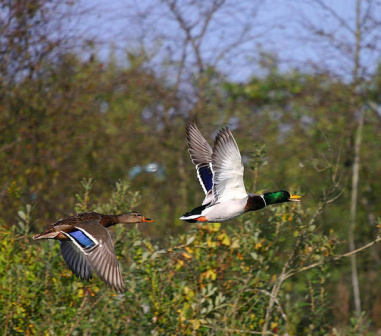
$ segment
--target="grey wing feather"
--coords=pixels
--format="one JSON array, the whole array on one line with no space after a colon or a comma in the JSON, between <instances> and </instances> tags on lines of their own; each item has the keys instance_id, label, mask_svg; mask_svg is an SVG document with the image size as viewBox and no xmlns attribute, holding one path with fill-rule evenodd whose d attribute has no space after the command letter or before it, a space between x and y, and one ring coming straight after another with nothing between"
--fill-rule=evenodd
<instances>
[{"instance_id":1,"label":"grey wing feather","mask_svg":"<svg viewBox=\"0 0 381 336\"><path fill-rule=\"evenodd\" d=\"M91 266L83 252L71 241L60 241L60 245L61 253L66 263L71 271L78 277L82 280L88 280L92 278L92 270Z\"/></svg>"},{"instance_id":2,"label":"grey wing feather","mask_svg":"<svg viewBox=\"0 0 381 336\"><path fill-rule=\"evenodd\" d=\"M88 252L86 253L86 257L91 266L100 279L116 291L121 292L125 291L125 286L119 265L116 257L113 243L109 231L101 225L96 222L90 222L89 222L76 225L75 226L85 230L91 226L91 230L89 230L94 237L98 240L98 244Z\"/></svg>"},{"instance_id":3,"label":"grey wing feather","mask_svg":"<svg viewBox=\"0 0 381 336\"><path fill-rule=\"evenodd\" d=\"M208 165L212 160L212 148L203 136L199 130L194 122L189 122L186 126L186 131L188 142L188 149L192 162L196 165L202 164L203 165Z\"/></svg>"},{"instance_id":4,"label":"grey wing feather","mask_svg":"<svg viewBox=\"0 0 381 336\"><path fill-rule=\"evenodd\" d=\"M211 174L212 148L203 136L194 122L188 122L186 126L186 132L188 143L188 151L192 160L193 164L195 164L197 172L197 176L201 185L206 196L202 204L208 204L213 200L211 192L211 187L208 182L208 174Z\"/></svg>"}]
</instances>

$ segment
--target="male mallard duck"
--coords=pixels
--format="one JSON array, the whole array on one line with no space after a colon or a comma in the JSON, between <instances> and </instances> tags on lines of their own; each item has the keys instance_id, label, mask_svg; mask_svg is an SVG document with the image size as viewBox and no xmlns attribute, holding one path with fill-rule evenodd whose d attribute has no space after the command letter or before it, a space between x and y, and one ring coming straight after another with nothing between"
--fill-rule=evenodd
<instances>
[{"instance_id":1,"label":"male mallard duck","mask_svg":"<svg viewBox=\"0 0 381 336\"><path fill-rule=\"evenodd\" d=\"M107 228L118 223L125 223L130 224L144 222L153 222L153 220L147 218L138 212L131 212L118 215L105 215L94 212L87 212L74 215L60 220L50 226L45 232L35 235L32 239L55 239L59 241L62 255L69 268L75 275L83 280L88 280L92 278L92 270L109 286L118 292L123 292L125 288L118 262L115 254L114 247L110 234Z\"/></svg>"},{"instance_id":2,"label":"male mallard duck","mask_svg":"<svg viewBox=\"0 0 381 336\"><path fill-rule=\"evenodd\" d=\"M248 211L255 211L272 204L287 202L291 201L296 202L300 201L301 196L291 194L287 191L282 190L258 195L254 194L248 194L245 189L243 178L244 169L241 158L240 152L236 142L229 128L222 128L218 133L216 137L213 150L202 135L194 122L189 122L186 126L186 131L188 143L188 149L192 162L196 165L197 175L201 185L206 195L202 205L183 215L180 219L190 222L223 222L237 217Z\"/></svg>"}]
</instances>

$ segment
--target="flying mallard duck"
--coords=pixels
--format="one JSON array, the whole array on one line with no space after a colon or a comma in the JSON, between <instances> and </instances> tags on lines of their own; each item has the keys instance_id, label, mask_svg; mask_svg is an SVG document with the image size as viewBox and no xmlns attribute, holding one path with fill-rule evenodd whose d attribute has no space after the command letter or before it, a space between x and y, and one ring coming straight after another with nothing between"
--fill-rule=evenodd
<instances>
[{"instance_id":1,"label":"flying mallard duck","mask_svg":"<svg viewBox=\"0 0 381 336\"><path fill-rule=\"evenodd\" d=\"M105 215L94 212L87 212L74 215L60 220L50 226L45 232L35 235L32 239L55 239L59 241L62 255L70 270L78 277L82 280L88 280L92 278L92 270L108 285L117 292L123 292L125 288L118 262L115 254L114 247L110 234L107 228L113 225L120 223L132 224L143 222L153 222L153 220L147 218L138 212L131 212L118 215Z\"/></svg>"},{"instance_id":2,"label":"flying mallard duck","mask_svg":"<svg viewBox=\"0 0 381 336\"><path fill-rule=\"evenodd\" d=\"M244 170L239 149L235 140L229 128L222 128L218 133L216 137L213 150L202 135L194 122L188 122L186 126L186 131L188 143L188 149L192 162L195 164L199 181L206 195L202 205L183 215L180 219L190 222L223 222L237 217L248 211L255 211L272 204L287 202L299 202L301 197L297 195L293 195L288 192L283 190L256 195L247 193L244 185L243 176Z\"/></svg>"}]
</instances>

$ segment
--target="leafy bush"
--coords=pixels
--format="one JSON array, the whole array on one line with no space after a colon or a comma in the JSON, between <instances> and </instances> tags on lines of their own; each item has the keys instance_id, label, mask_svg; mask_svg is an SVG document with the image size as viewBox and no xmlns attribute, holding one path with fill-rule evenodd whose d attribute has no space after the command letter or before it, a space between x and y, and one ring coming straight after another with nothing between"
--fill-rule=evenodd
<instances>
[{"instance_id":1,"label":"leafy bush","mask_svg":"<svg viewBox=\"0 0 381 336\"><path fill-rule=\"evenodd\" d=\"M244 216L239 226L229 226L218 224L192 225L187 233L164 241L166 247L145 237L136 225L132 227L119 225L114 228L116 253L123 269L123 275L128 289L124 295L116 295L96 277L87 283L80 282L71 274L60 255L59 244L52 241L34 242L29 231L32 222L30 205L19 211L19 224L11 227L2 222L0 234L0 295L1 327L5 335L23 334L54 335L124 334L145 335L194 335L283 334L324 335L329 333L331 320L326 290L326 280L330 272L325 262L334 254L337 243L333 234L324 235L313 223L318 213L303 212L295 203L270 207L266 212ZM79 202L76 206L77 210L94 210L116 213L136 206L138 194L130 191L127 183L119 181L111 199L107 204L90 206L92 181L84 181L85 193L77 196ZM362 317L351 321L358 330ZM160 225L160 219L156 218L154 225ZM302 273L310 268L310 272Z\"/></svg>"}]
</instances>

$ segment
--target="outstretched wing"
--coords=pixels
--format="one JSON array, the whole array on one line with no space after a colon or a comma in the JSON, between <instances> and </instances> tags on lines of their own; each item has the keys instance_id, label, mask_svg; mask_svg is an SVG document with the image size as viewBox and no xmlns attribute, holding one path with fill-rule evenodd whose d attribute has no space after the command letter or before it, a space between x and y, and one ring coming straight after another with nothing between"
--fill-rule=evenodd
<instances>
[{"instance_id":1,"label":"outstretched wing","mask_svg":"<svg viewBox=\"0 0 381 336\"><path fill-rule=\"evenodd\" d=\"M241 199L247 197L247 193L244 184L243 177L244 169L239 149L237 144L230 130L226 127L219 131L216 138L213 150L211 168L212 166L213 178L213 203L224 202L236 199Z\"/></svg>"},{"instance_id":2,"label":"outstretched wing","mask_svg":"<svg viewBox=\"0 0 381 336\"><path fill-rule=\"evenodd\" d=\"M66 263L71 271L78 277L82 280L90 280L92 277L92 268L85 255L72 241L60 241L60 245L61 253Z\"/></svg>"},{"instance_id":3,"label":"outstretched wing","mask_svg":"<svg viewBox=\"0 0 381 336\"><path fill-rule=\"evenodd\" d=\"M213 185L213 175L211 170L212 152L212 148L206 140L202 135L195 123L193 121L187 123L186 127L186 131L188 143L188 151L190 155L192 161L195 165L197 172L197 176L205 194L207 195L203 203L204 204L212 202L211 194L211 190Z\"/></svg>"},{"instance_id":4,"label":"outstretched wing","mask_svg":"<svg viewBox=\"0 0 381 336\"><path fill-rule=\"evenodd\" d=\"M188 143L188 151L190 155L192 161L195 165L197 170L197 174L205 194L212 188L212 174L210 166L212 159L212 148L203 136L199 130L194 122L188 122L186 126L186 131Z\"/></svg>"},{"instance_id":5,"label":"outstretched wing","mask_svg":"<svg viewBox=\"0 0 381 336\"><path fill-rule=\"evenodd\" d=\"M83 254L91 267L101 280L118 292L123 292L125 288L119 264L116 257L113 243L109 232L106 228L99 224L99 221L91 220L82 223L78 223L74 226L77 230L66 234L76 246ZM80 259L76 259L75 263L79 263Z\"/></svg>"}]
</instances>

